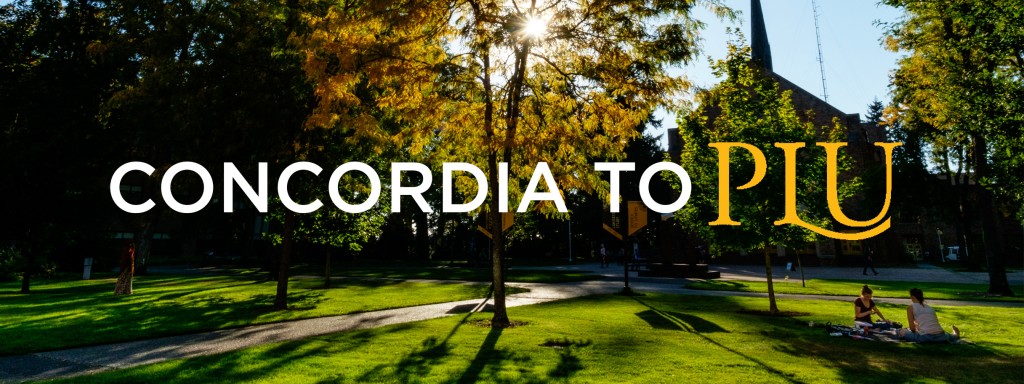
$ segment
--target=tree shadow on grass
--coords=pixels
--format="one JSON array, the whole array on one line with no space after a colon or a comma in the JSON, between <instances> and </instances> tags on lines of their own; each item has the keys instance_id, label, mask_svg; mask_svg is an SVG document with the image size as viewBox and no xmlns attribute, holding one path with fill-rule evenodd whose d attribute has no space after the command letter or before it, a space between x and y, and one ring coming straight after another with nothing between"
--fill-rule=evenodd
<instances>
[{"instance_id":1,"label":"tree shadow on grass","mask_svg":"<svg viewBox=\"0 0 1024 384\"><path fill-rule=\"evenodd\" d=\"M690 289L707 290L717 290L738 291L747 289L746 285L740 282L734 281L712 280L706 280L688 284L685 286Z\"/></svg>"},{"instance_id":2,"label":"tree shadow on grass","mask_svg":"<svg viewBox=\"0 0 1024 384\"><path fill-rule=\"evenodd\" d=\"M636 315L658 329L686 331L703 339L707 342L753 363L772 374L791 383L802 383L793 378L793 374L784 372L769 365L765 362L729 347L709 337L704 333L729 332L716 324L696 316L683 314L676 312L670 312L659 309L638 298L634 298L638 303L650 309L639 313Z\"/></svg>"},{"instance_id":3,"label":"tree shadow on grass","mask_svg":"<svg viewBox=\"0 0 1024 384\"><path fill-rule=\"evenodd\" d=\"M753 334L760 338L776 352L799 358L801 364L818 365L828 371L835 373L841 382L861 382L882 383L924 381L957 382L1006 382L1011 378L1021 379L1024 356L1005 351L1016 351L1020 349L1020 343L934 344L893 343L856 340L830 336L820 328L807 327L806 322L772 317L736 315L735 310L745 307L740 298L721 297L715 299L715 311L726 314L737 324L730 329L733 333ZM681 309L683 302L652 298L646 306L652 311L644 311L645 316L664 315L660 323L678 321L679 328L686 330L683 320L660 308ZM772 371L790 370L797 373L810 371L804 367L786 365ZM729 351L734 351L703 334L697 335ZM774 360L766 360L762 368ZM781 373L787 377L793 377L792 374Z\"/></svg>"},{"instance_id":4,"label":"tree shadow on grass","mask_svg":"<svg viewBox=\"0 0 1024 384\"><path fill-rule=\"evenodd\" d=\"M30 305L18 314L33 321L1 326L0 330L14 336L0 347L0 356L109 343L146 339L232 328L249 325L259 322L260 317L272 312L273 295L258 294L238 299L206 294L187 296L201 291L193 289L184 291L176 300L162 300L167 295L136 295L116 298L104 297L83 301L78 304L92 306L88 313L65 319L57 302L44 305ZM299 291L289 295L291 310L301 311L314 309L325 300L321 291Z\"/></svg>"},{"instance_id":5,"label":"tree shadow on grass","mask_svg":"<svg viewBox=\"0 0 1024 384\"><path fill-rule=\"evenodd\" d=\"M480 378L487 365L493 362L502 360L507 357L507 353L500 353L495 349L497 342L505 328L491 328L474 358L471 362L468 368L459 379L457 383L476 383Z\"/></svg>"},{"instance_id":6,"label":"tree shadow on grass","mask_svg":"<svg viewBox=\"0 0 1024 384\"><path fill-rule=\"evenodd\" d=\"M472 315L485 309L493 294L491 289L487 297L477 304L460 305L452 308L448 313L466 313L463 317L443 339L433 336L426 338L418 348L402 357L397 364L385 363L379 364L366 372L358 380L371 382L382 381L387 371L393 370L395 376L399 382L409 382L413 379L426 376L437 363L451 354L452 347L448 343L461 326L465 324Z\"/></svg>"},{"instance_id":7,"label":"tree shadow on grass","mask_svg":"<svg viewBox=\"0 0 1024 384\"><path fill-rule=\"evenodd\" d=\"M406 283L407 281L403 279L379 278L345 277L331 277L332 288L325 288L331 290L344 289L352 287L369 288L378 288ZM324 290L323 283L323 278L318 278L314 279L298 279L292 280L290 286L299 289Z\"/></svg>"},{"instance_id":8,"label":"tree shadow on grass","mask_svg":"<svg viewBox=\"0 0 1024 384\"><path fill-rule=\"evenodd\" d=\"M317 305L327 300L322 291L310 290L305 291L293 292L288 294L288 310L293 310L298 311L316 309ZM263 312L268 312L273 311L273 303L276 297L276 294L261 294L253 295L248 301L251 308Z\"/></svg>"},{"instance_id":9,"label":"tree shadow on grass","mask_svg":"<svg viewBox=\"0 0 1024 384\"><path fill-rule=\"evenodd\" d=\"M299 313L272 315L274 294L253 294L255 290L266 291L268 282L245 276L147 276L136 279L136 295L115 297L112 293L113 279L107 284L60 282L41 286L31 295L3 297L0 303L18 314L19 321L4 322L0 318L0 337L7 333L14 338L0 346L0 356L167 336L199 332L318 316L302 313L322 306L329 298L323 289L303 289L304 285L319 286L317 281L293 280L288 309ZM375 281L352 278L350 286L373 288L402 283L398 281Z\"/></svg>"},{"instance_id":10,"label":"tree shadow on grass","mask_svg":"<svg viewBox=\"0 0 1024 384\"><path fill-rule=\"evenodd\" d=\"M560 340L552 339L547 340L542 346L557 348L559 360L555 367L547 373L550 377L567 381L576 373L584 369L582 362L574 353L575 349L587 347L594 343L590 340L569 340L567 337Z\"/></svg>"},{"instance_id":11,"label":"tree shadow on grass","mask_svg":"<svg viewBox=\"0 0 1024 384\"><path fill-rule=\"evenodd\" d=\"M801 336L794 333L784 334L764 333L764 337L785 342L772 348L779 352L817 362L836 369L844 382L856 381L861 382L887 383L923 380L937 380L943 382L1000 382L1009 377L1023 377L1021 368L1024 364L1024 357L1007 355L994 350L987 346L975 344L956 344L890 343L863 341L828 336L823 333L819 336Z\"/></svg>"},{"instance_id":12,"label":"tree shadow on grass","mask_svg":"<svg viewBox=\"0 0 1024 384\"><path fill-rule=\"evenodd\" d=\"M151 370L131 371L133 376L114 381L139 382L180 381L245 382L265 380L279 370L289 365L294 361L312 356L334 353L339 349L339 345L323 342L312 343L307 340L300 340L277 344L259 351L249 351L245 353L231 352L182 360L181 364L159 365L156 373ZM202 377L182 378L181 372L202 372ZM351 345L352 349L359 345Z\"/></svg>"},{"instance_id":13,"label":"tree shadow on grass","mask_svg":"<svg viewBox=\"0 0 1024 384\"><path fill-rule=\"evenodd\" d=\"M449 339L461 325L465 323L471 313L465 316L455 327L444 340L434 336L424 339L420 346L411 352L405 355L396 363L387 362L378 364L359 377L358 381L365 382L395 381L404 383L411 382L415 379L427 376L439 362L450 355L452 348L449 343Z\"/></svg>"},{"instance_id":14,"label":"tree shadow on grass","mask_svg":"<svg viewBox=\"0 0 1024 384\"><path fill-rule=\"evenodd\" d=\"M447 378L443 382L471 383L482 382L548 383L554 380L567 379L583 368L583 364L574 353L573 346L590 346L590 342L574 342L559 351L559 363L548 373L548 377L534 373L528 369L532 360L529 356L517 353L497 346L500 336L507 330L502 328L490 328L465 371ZM490 293L487 298L471 307L464 305L454 307L448 313L465 314L443 338L435 336L427 337L414 350L403 356L396 362L384 362L371 367L355 380L362 382L415 382L431 375L435 366L443 366L446 359L450 359L456 346L450 341L470 319L475 314L490 308L486 304L490 299ZM509 372L509 364L518 369L515 373Z\"/></svg>"},{"instance_id":15,"label":"tree shadow on grass","mask_svg":"<svg viewBox=\"0 0 1024 384\"><path fill-rule=\"evenodd\" d=\"M497 343L506 328L490 328L490 329L473 359L466 370L457 378L452 378L446 382L456 382L461 384L482 382L495 383L545 383L552 382L551 378L543 377L525 368L531 365L532 359L528 355L519 354L504 348L498 348ZM564 375L568 377L576 368L568 365L581 365L575 356L568 355L565 359ZM514 367L519 367L515 375L510 375L506 368L506 363L510 363ZM556 366L556 371L560 368Z\"/></svg>"},{"instance_id":16,"label":"tree shadow on grass","mask_svg":"<svg viewBox=\"0 0 1024 384\"><path fill-rule=\"evenodd\" d=\"M137 277L134 295L114 297L112 293L114 281L95 282L59 281L39 285L32 295L13 295L0 297L0 306L11 309L18 317L5 321L0 317L0 339L10 336L5 343L0 344L0 356L160 337L305 318L343 314L379 309L373 305L356 308L351 305L341 305L337 310L321 311L328 301L336 303L338 289L355 288L353 294L387 286L400 286L404 281L365 279L342 279L344 286L329 290L320 289L322 281L315 279L292 279L288 311L274 312L273 307L272 281L256 280L251 276L161 276Z\"/></svg>"},{"instance_id":17,"label":"tree shadow on grass","mask_svg":"<svg viewBox=\"0 0 1024 384\"><path fill-rule=\"evenodd\" d=\"M679 331L686 331L692 333L708 333L723 332L728 333L728 331L714 323L693 315L689 315L677 312L664 311L652 309L635 314L655 329Z\"/></svg>"}]
</instances>

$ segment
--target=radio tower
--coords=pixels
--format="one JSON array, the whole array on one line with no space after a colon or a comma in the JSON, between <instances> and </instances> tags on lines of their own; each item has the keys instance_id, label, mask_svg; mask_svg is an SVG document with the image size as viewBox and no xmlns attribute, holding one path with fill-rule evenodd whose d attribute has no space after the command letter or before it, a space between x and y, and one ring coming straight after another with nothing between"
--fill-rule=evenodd
<instances>
[{"instance_id":1,"label":"radio tower","mask_svg":"<svg viewBox=\"0 0 1024 384\"><path fill-rule=\"evenodd\" d=\"M828 103L828 95L824 62L823 58L820 34L818 9L815 0L811 0L814 18L818 53L818 59L821 75L823 98Z\"/></svg>"}]
</instances>

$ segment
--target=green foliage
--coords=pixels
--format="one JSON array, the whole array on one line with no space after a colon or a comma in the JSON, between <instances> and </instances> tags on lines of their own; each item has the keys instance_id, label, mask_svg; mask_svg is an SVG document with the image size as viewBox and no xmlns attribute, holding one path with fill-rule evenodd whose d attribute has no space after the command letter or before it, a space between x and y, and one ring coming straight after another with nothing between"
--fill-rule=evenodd
<instances>
[{"instance_id":1,"label":"green foliage","mask_svg":"<svg viewBox=\"0 0 1024 384\"><path fill-rule=\"evenodd\" d=\"M947 327L955 323L974 344L952 345L870 342L827 336L822 323L849 324L852 310L850 302L789 300L785 306L807 314L796 318L763 316L748 313L764 304L761 298L688 296L649 294L642 297L602 295L509 309L513 316L526 324L508 329L485 328L487 314L473 314L329 335L306 340L273 344L215 355L168 362L71 379L75 382L155 382L179 380L229 383L243 381L280 382L406 382L429 383L476 382L629 382L662 383L712 382L803 383L851 382L866 383L922 382L1012 382L1018 380L1024 356L1024 332L1019 325L1020 309L977 307L936 307L940 322ZM881 310L895 318L905 306L880 304Z\"/></svg>"},{"instance_id":2,"label":"green foliage","mask_svg":"<svg viewBox=\"0 0 1024 384\"><path fill-rule=\"evenodd\" d=\"M295 238L305 242L339 248L348 252L359 253L368 242L377 238L391 213L390 199L387 194L388 184L382 180L381 198L368 211L360 213L347 213L334 206L329 197L329 179L334 167L348 161L358 161L370 164L379 175L388 175L389 171L383 157L372 154L362 148L345 145L337 136L337 132L319 130L309 134L315 137L306 141L309 146L308 152L304 155L304 160L325 166L318 178L311 175L297 175L289 184L293 199L303 203L318 199L325 205L316 211L296 216ZM369 181L358 172L349 172L341 179L337 188L342 199L351 204L361 204L369 195ZM278 224L284 223L285 207L276 203L271 205L269 215L271 221ZM275 246L282 242L280 233L268 233L268 237Z\"/></svg>"},{"instance_id":3,"label":"green foliage","mask_svg":"<svg viewBox=\"0 0 1024 384\"><path fill-rule=\"evenodd\" d=\"M801 247L815 238L811 231L792 225L775 226L774 222L784 217L784 158L782 150L774 147L774 143L805 143L807 147L799 149L797 171L797 200L801 217L806 221L827 228L830 221L825 199L825 152L813 144L818 141L835 142L841 137L842 127L835 121L832 126L817 127L799 119L791 101L789 91L781 92L777 83L751 61L749 47L730 44L728 57L711 65L714 73L725 80L711 89L700 91L697 96L698 108L679 118L679 130L683 147L680 162L691 178L693 192L688 204L675 216L683 226L697 233L715 249L748 250L776 245ZM708 145L717 142L735 142L753 145L762 151L767 160L767 176L751 189L730 191L730 217L742 224L737 226L707 225L719 216L719 174L718 151ZM734 149L730 157L730 188L746 184L754 174L754 159L746 150ZM850 196L859 182L854 178L841 183L839 196L840 202ZM848 170L850 161L840 158L840 171Z\"/></svg>"},{"instance_id":4,"label":"green foliage","mask_svg":"<svg viewBox=\"0 0 1024 384\"><path fill-rule=\"evenodd\" d=\"M283 2L239 1L16 1L0 8L0 134L0 162L14 166L0 167L0 179L17 180L18 188L3 188L1 200L21 202L8 207L9 220L0 225L0 237L4 244L15 242L29 258L41 264L53 256L78 259L82 254L101 252L101 245L89 250L77 244L97 244L112 231L135 232L146 241L155 223L168 216L159 191L159 178L171 163L194 161L213 171L229 160L239 166L244 174L251 175L258 161L270 162L273 173L297 158L293 152L310 109L311 87L306 84L301 55L287 45L288 9ZM129 193L129 200L153 199L158 205L145 215L127 215L112 206L107 187L113 169L129 161L145 161L158 169L150 178L141 180L125 179L126 184L143 187L140 193ZM182 223L181 239L200 234L231 232L226 226L253 222L250 211L230 218L214 203L207 212L165 220ZM175 180L174 195L183 201L198 197L198 183L187 176ZM140 260L145 260L148 246L140 247ZM34 243L49 245L48 253ZM30 256L24 246L34 250Z\"/></svg>"},{"instance_id":5,"label":"green foliage","mask_svg":"<svg viewBox=\"0 0 1024 384\"><path fill-rule=\"evenodd\" d=\"M21 265L24 262L23 257L18 249L13 247L0 247L0 281L11 281L15 280L23 269Z\"/></svg>"},{"instance_id":6,"label":"green foliage","mask_svg":"<svg viewBox=\"0 0 1024 384\"><path fill-rule=\"evenodd\" d=\"M1001 233L1000 218L1024 218L1024 159L1024 62L1024 11L1017 0L995 1L921 2L902 0L885 0L884 4L904 9L907 17L887 25L886 44L890 50L906 53L892 77L894 112L909 128L921 130L927 141L943 155L940 164L949 173L950 156L958 160L958 172L983 186L969 203L963 191L960 205L962 225L967 233L971 232L969 217L975 213L982 219L983 247L968 236L967 245L973 255L984 255L989 269L991 293L1013 294L1005 273L1003 257L1008 254ZM960 185L970 184L965 179Z\"/></svg>"},{"instance_id":7,"label":"green foliage","mask_svg":"<svg viewBox=\"0 0 1024 384\"><path fill-rule=\"evenodd\" d=\"M938 151L950 151L959 148L970 148L966 156L974 158L969 162L979 182L1000 199L1000 212L1021 215L1019 207L1024 206L1024 176L1020 171L1024 166L1024 92L1024 31L1019 26L1024 24L1024 12L1017 1L922 2L899 0L885 0L884 4L903 9L907 17L887 25L886 45L890 50L906 53L892 77L894 112L911 129L918 130Z\"/></svg>"},{"instance_id":8,"label":"green foliage","mask_svg":"<svg viewBox=\"0 0 1024 384\"><path fill-rule=\"evenodd\" d=\"M7 1L0 9L0 101L0 180L6 180L5 188L0 188L0 201L4 201L5 220L0 223L0 247L15 246L26 259L22 266L30 275L45 270L58 253L73 252L76 240L99 237L105 227L110 197L103 183L112 152L109 138L95 118L101 108L102 100L110 95L113 83L121 76L117 64L97 59L88 51L92 42L109 37L111 31L103 24L104 15L96 1Z\"/></svg>"}]
</instances>

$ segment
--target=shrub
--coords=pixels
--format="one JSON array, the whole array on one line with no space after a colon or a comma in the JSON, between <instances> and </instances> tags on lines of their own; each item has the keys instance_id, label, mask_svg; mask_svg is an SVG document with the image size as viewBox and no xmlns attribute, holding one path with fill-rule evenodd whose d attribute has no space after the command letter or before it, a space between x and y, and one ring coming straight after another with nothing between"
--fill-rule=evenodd
<instances>
[{"instance_id":1,"label":"shrub","mask_svg":"<svg viewBox=\"0 0 1024 384\"><path fill-rule=\"evenodd\" d=\"M18 249L12 246L7 246L5 247L0 247L0 281L12 281L17 279L21 268L20 269L23 259L21 253Z\"/></svg>"}]
</instances>

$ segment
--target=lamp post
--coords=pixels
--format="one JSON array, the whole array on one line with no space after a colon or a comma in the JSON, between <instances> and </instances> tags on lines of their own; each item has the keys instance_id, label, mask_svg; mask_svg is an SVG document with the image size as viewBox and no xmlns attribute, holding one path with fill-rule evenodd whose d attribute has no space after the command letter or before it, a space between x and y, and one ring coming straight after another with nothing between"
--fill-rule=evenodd
<instances>
[{"instance_id":1,"label":"lamp post","mask_svg":"<svg viewBox=\"0 0 1024 384\"><path fill-rule=\"evenodd\" d=\"M568 251L569 253L568 258L571 265L573 261L572 244L572 227L571 216L568 221Z\"/></svg>"},{"instance_id":2,"label":"lamp post","mask_svg":"<svg viewBox=\"0 0 1024 384\"><path fill-rule=\"evenodd\" d=\"M936 230L937 234L938 246L938 256L942 262L945 262L945 258L943 254L942 253L942 243L941 238L942 232L937 226Z\"/></svg>"}]
</instances>

